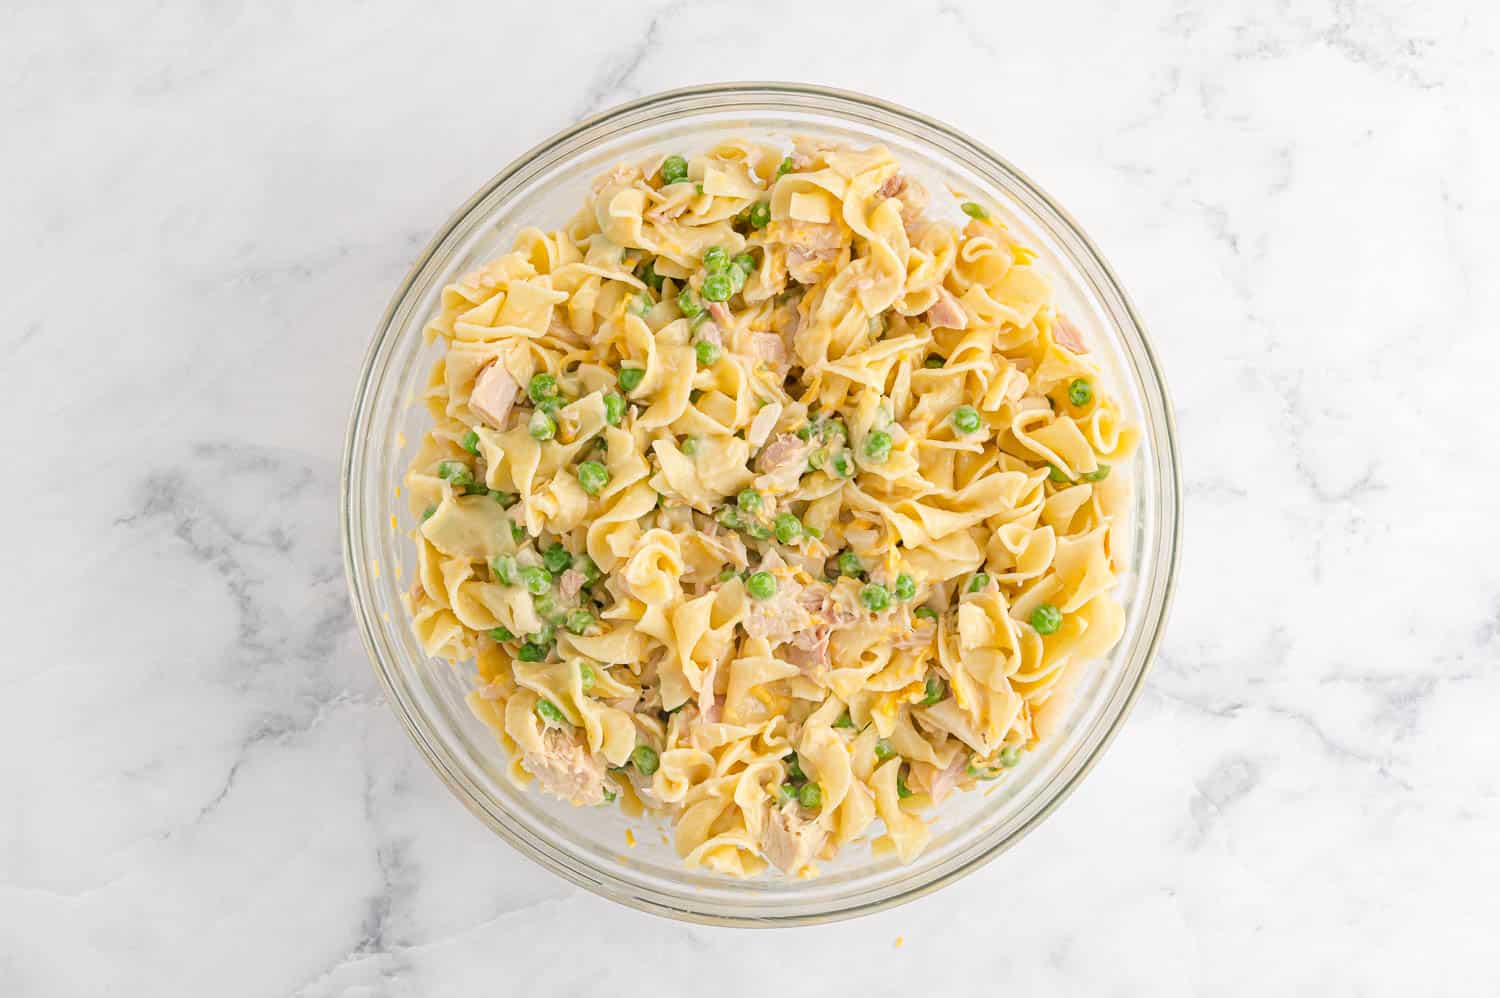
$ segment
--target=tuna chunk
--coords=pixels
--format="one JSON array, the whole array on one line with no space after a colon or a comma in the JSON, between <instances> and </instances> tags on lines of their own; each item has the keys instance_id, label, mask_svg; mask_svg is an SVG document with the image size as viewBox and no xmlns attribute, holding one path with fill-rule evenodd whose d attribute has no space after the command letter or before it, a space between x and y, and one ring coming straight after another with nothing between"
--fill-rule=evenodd
<instances>
[{"instance_id":1,"label":"tuna chunk","mask_svg":"<svg viewBox=\"0 0 1500 998\"><path fill-rule=\"evenodd\" d=\"M714 322L708 321L700 324L693 335L695 339L711 343L719 347L723 347L723 337L720 327Z\"/></svg>"},{"instance_id":2,"label":"tuna chunk","mask_svg":"<svg viewBox=\"0 0 1500 998\"><path fill-rule=\"evenodd\" d=\"M801 284L814 284L823 277L823 263L838 257L845 243L844 231L835 223L804 223L797 226L788 236L786 262L789 275Z\"/></svg>"},{"instance_id":3,"label":"tuna chunk","mask_svg":"<svg viewBox=\"0 0 1500 998\"><path fill-rule=\"evenodd\" d=\"M602 761L560 729L550 727L543 736L544 749L540 752L528 751L523 756L523 766L539 780L544 791L579 806L597 805L604 801L604 787L605 767Z\"/></svg>"},{"instance_id":4,"label":"tuna chunk","mask_svg":"<svg viewBox=\"0 0 1500 998\"><path fill-rule=\"evenodd\" d=\"M756 459L756 469L766 482L762 487L774 485L784 492L795 487L806 467L807 458L813 448L811 441L803 441L794 434L784 433L778 435L762 448Z\"/></svg>"},{"instance_id":5,"label":"tuna chunk","mask_svg":"<svg viewBox=\"0 0 1500 998\"><path fill-rule=\"evenodd\" d=\"M559 588L561 595L568 599L575 598L587 583L587 577L579 571L570 568L563 572L559 580Z\"/></svg>"},{"instance_id":6,"label":"tuna chunk","mask_svg":"<svg viewBox=\"0 0 1500 998\"><path fill-rule=\"evenodd\" d=\"M837 248L813 250L794 246L788 250L786 261L788 273L794 280L802 284L815 284L822 278L821 264L836 257L838 253Z\"/></svg>"},{"instance_id":7,"label":"tuna chunk","mask_svg":"<svg viewBox=\"0 0 1500 998\"><path fill-rule=\"evenodd\" d=\"M807 630L798 631L781 650L781 656L787 663L795 666L806 676L815 680L820 680L830 664L828 648L831 629L824 625Z\"/></svg>"},{"instance_id":8,"label":"tuna chunk","mask_svg":"<svg viewBox=\"0 0 1500 998\"><path fill-rule=\"evenodd\" d=\"M765 364L775 372L784 373L787 366L788 357L785 344L781 337L774 333L753 333L749 339L749 345L752 356Z\"/></svg>"},{"instance_id":9,"label":"tuna chunk","mask_svg":"<svg viewBox=\"0 0 1500 998\"><path fill-rule=\"evenodd\" d=\"M484 368L477 377L469 403L470 407L488 426L502 430L518 395L518 385L502 363L494 361Z\"/></svg>"},{"instance_id":10,"label":"tuna chunk","mask_svg":"<svg viewBox=\"0 0 1500 998\"><path fill-rule=\"evenodd\" d=\"M796 803L791 803L768 813L761 843L762 851L768 861L786 873L795 873L807 865L826 840L827 831L818 824L806 822L801 818Z\"/></svg>"},{"instance_id":11,"label":"tuna chunk","mask_svg":"<svg viewBox=\"0 0 1500 998\"><path fill-rule=\"evenodd\" d=\"M708 304L708 310L713 321L723 328L730 328L733 324L732 315L727 304L723 302L715 301ZM700 326L700 339L702 335Z\"/></svg>"},{"instance_id":12,"label":"tuna chunk","mask_svg":"<svg viewBox=\"0 0 1500 998\"><path fill-rule=\"evenodd\" d=\"M1074 353L1086 353L1087 349L1080 333L1074 325L1064 316L1060 314L1055 317L1052 329L1054 341L1059 345Z\"/></svg>"},{"instance_id":13,"label":"tuna chunk","mask_svg":"<svg viewBox=\"0 0 1500 998\"><path fill-rule=\"evenodd\" d=\"M929 326L936 328L947 328L961 330L967 328L967 316L957 299L945 288L939 288L937 301L924 313Z\"/></svg>"},{"instance_id":14,"label":"tuna chunk","mask_svg":"<svg viewBox=\"0 0 1500 998\"><path fill-rule=\"evenodd\" d=\"M904 225L910 230L921 221L929 200L928 192L919 182L898 172L889 178L876 191L877 196L888 198L895 197L901 200L901 214Z\"/></svg>"},{"instance_id":15,"label":"tuna chunk","mask_svg":"<svg viewBox=\"0 0 1500 998\"><path fill-rule=\"evenodd\" d=\"M833 631L852 622L856 618L834 602L828 589L820 585L810 585L800 589L795 595L796 604L808 615L810 626L797 629L780 652L785 661L796 666L810 678L819 679L829 664L829 641Z\"/></svg>"},{"instance_id":16,"label":"tuna chunk","mask_svg":"<svg viewBox=\"0 0 1500 998\"><path fill-rule=\"evenodd\" d=\"M931 776L929 794L935 804L940 804L956 787L965 774L969 763L969 754L965 751L959 751L948 766Z\"/></svg>"},{"instance_id":17,"label":"tuna chunk","mask_svg":"<svg viewBox=\"0 0 1500 998\"><path fill-rule=\"evenodd\" d=\"M770 599L752 600L741 623L750 637L763 638L773 645L788 642L800 631L808 628L812 622L802 603L802 586L792 579L785 579L780 583L775 594ZM762 557L757 570L780 574L787 564L776 551L771 550Z\"/></svg>"}]
</instances>

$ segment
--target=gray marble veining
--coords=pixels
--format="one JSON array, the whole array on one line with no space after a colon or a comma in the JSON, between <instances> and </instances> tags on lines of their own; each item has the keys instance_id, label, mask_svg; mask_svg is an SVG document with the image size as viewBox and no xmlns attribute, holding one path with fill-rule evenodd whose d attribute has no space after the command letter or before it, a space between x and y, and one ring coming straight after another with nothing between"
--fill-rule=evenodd
<instances>
[{"instance_id":1,"label":"gray marble veining","mask_svg":"<svg viewBox=\"0 0 1500 998\"><path fill-rule=\"evenodd\" d=\"M1490 383L1500 365L1499 175L1500 16L1487 4L1397 2L1057 4L580 4L22 4L0 12L0 255L10 279L0 338L0 447L9 459L1 612L11 637L0 678L0 995L364 996L619 993L621 976L655 994L930 993L1212 995L1496 994L1492 928L1500 919L1500 670L1500 423ZM439 786L379 698L347 610L336 531L337 460L356 367L387 296L437 223L512 156L582 116L656 89L727 77L803 79L868 91L950 121L1009 156L1082 219L1136 297L1175 394L1185 473L1185 544L1174 618L1144 698L1104 761L1042 830L971 878L899 910L840 925L756 934L672 924L604 903L532 866L484 830Z\"/></svg>"}]
</instances>

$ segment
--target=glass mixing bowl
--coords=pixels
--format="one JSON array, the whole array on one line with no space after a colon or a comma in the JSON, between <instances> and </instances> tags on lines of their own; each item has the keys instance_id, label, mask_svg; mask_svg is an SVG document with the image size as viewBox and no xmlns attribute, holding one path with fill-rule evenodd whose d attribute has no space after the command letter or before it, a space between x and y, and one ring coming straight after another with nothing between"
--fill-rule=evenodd
<instances>
[{"instance_id":1,"label":"glass mixing bowl","mask_svg":"<svg viewBox=\"0 0 1500 998\"><path fill-rule=\"evenodd\" d=\"M434 770L462 802L516 849L562 876L607 898L652 912L695 921L743 925L786 925L844 918L889 907L934 890L998 856L1050 813L1085 775L1124 719L1161 635L1173 585L1179 533L1180 488L1171 412L1161 375L1136 314L1106 263L1075 222L1032 182L990 150L939 122L869 97L804 85L745 82L678 90L634 101L580 123L522 155L459 209L429 243L393 298L363 362L347 436L342 472L342 531L347 577L363 641L393 708ZM398 596L412 577L411 517L397 489L427 425L418 398L438 347L424 344L421 329L446 283L508 248L523 226L560 227L576 210L592 178L616 164L662 151L691 151L733 136L787 141L795 133L887 147L934 192L949 188L994 205L1050 273L1058 300L1082 330L1144 437L1133 464L1135 486L1132 559L1118 591L1128 615L1124 635L1112 654L1086 673L1063 727L992 788L953 796L935 811L934 840L910 866L860 845L848 847L814 879L759 878L742 882L684 866L650 818L627 819L618 808L576 808L508 782L503 749L464 704L469 675L421 653ZM633 828L637 846L626 846L626 827Z\"/></svg>"}]
</instances>

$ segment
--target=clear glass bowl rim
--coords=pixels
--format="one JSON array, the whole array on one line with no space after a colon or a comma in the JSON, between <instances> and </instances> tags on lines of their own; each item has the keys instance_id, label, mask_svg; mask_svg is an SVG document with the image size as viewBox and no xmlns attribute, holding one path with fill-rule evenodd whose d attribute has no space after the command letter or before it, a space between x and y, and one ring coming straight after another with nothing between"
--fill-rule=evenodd
<instances>
[{"instance_id":1,"label":"clear glass bowl rim","mask_svg":"<svg viewBox=\"0 0 1500 998\"><path fill-rule=\"evenodd\" d=\"M1131 711L1163 634L1175 589L1181 534L1181 484L1174 417L1161 369L1136 311L1109 265L1078 223L1026 175L989 148L948 125L908 108L852 91L793 82L747 81L703 85L663 91L612 107L550 137L513 160L451 215L423 249L391 298L364 358L347 426L340 478L340 526L346 579L362 642L388 702L435 774L472 813L524 855L567 880L603 897L649 913L692 922L733 926L768 927L829 922L885 910L930 893L974 871L1001 854L1045 820L1093 768ZM493 192L557 150L576 143L575 154L588 147L584 137L607 131L618 120L695 99L712 100L716 110L732 110L737 97L748 104L781 98L810 111L832 114L851 109L936 137L968 154L966 162L1017 197L1061 239L1074 264L1110 304L1115 326L1138 370L1158 480L1159 524L1154 550L1139 552L1136 571L1150 571L1144 627L1123 664L1132 681L1112 692L1112 706L1101 714L1090 750L1065 773L1063 781L1019 827L996 839L964 863L922 880L889 884L874 898L819 914L743 915L693 907L690 896L650 897L597 868L574 866L566 857L520 835L495 819L425 731L429 722L404 703L391 676L393 652L385 646L363 566L370 564L358 500L365 485L357 478L365 463L361 445L377 370L400 329L395 321L405 300L452 235Z\"/></svg>"}]
</instances>

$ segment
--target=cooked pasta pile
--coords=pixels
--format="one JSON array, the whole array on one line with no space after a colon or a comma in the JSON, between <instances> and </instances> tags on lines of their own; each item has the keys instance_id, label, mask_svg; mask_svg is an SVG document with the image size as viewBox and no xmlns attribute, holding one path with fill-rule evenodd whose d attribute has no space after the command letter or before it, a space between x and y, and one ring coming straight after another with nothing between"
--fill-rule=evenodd
<instances>
[{"instance_id":1,"label":"cooked pasta pile","mask_svg":"<svg viewBox=\"0 0 1500 998\"><path fill-rule=\"evenodd\" d=\"M866 838L910 861L930 837L923 813L954 791L1001 777L1058 724L1070 682L1120 638L1124 614L1110 592L1124 556L1129 484L1119 465L1137 439L1025 249L979 203L963 202L963 226L929 214L928 194L881 146L861 149L802 141L792 151L743 141L619 168L596 181L582 209L562 231L524 230L511 251L447 287L426 332L444 345L424 398L434 420L405 479L416 515L419 577L409 596L415 629L429 654L478 664L470 705L511 753L511 775L579 805L643 806L669 815L686 862L738 877L775 868L806 877L845 844Z\"/></svg>"}]
</instances>

